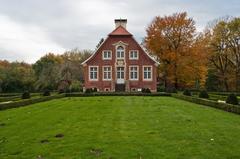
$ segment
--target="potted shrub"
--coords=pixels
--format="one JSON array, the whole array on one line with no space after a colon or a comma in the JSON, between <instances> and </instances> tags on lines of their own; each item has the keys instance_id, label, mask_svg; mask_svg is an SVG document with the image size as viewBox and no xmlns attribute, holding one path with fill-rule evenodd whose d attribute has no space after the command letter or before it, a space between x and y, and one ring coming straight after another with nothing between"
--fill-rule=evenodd
<instances>
[{"instance_id":1,"label":"potted shrub","mask_svg":"<svg viewBox=\"0 0 240 159\"><path fill-rule=\"evenodd\" d=\"M183 95L190 96L191 96L191 94L190 90L186 89L185 89L183 93Z\"/></svg>"},{"instance_id":2,"label":"potted shrub","mask_svg":"<svg viewBox=\"0 0 240 159\"><path fill-rule=\"evenodd\" d=\"M30 97L30 93L27 91L26 91L22 94L21 98L24 99L29 99Z\"/></svg>"},{"instance_id":3,"label":"potted shrub","mask_svg":"<svg viewBox=\"0 0 240 159\"><path fill-rule=\"evenodd\" d=\"M201 92L200 90L199 97L200 98L204 98L208 99L209 97L209 96L206 90L202 90Z\"/></svg>"},{"instance_id":4,"label":"potted shrub","mask_svg":"<svg viewBox=\"0 0 240 159\"><path fill-rule=\"evenodd\" d=\"M45 90L43 93L43 96L50 96L51 94L49 90Z\"/></svg>"},{"instance_id":5,"label":"potted shrub","mask_svg":"<svg viewBox=\"0 0 240 159\"><path fill-rule=\"evenodd\" d=\"M239 103L237 96L235 94L231 93L232 94L229 94L226 100L226 103L236 105L240 104Z\"/></svg>"}]
</instances>

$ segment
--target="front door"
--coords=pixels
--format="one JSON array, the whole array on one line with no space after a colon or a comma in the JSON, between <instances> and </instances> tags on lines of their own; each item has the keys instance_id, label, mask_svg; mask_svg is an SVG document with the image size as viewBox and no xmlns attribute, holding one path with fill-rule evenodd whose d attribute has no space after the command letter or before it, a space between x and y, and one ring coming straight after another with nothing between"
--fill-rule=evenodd
<instances>
[{"instance_id":1,"label":"front door","mask_svg":"<svg viewBox=\"0 0 240 159\"><path fill-rule=\"evenodd\" d=\"M124 67L117 67L116 76L117 81L115 82L118 84L124 84L125 80L124 82Z\"/></svg>"}]
</instances>

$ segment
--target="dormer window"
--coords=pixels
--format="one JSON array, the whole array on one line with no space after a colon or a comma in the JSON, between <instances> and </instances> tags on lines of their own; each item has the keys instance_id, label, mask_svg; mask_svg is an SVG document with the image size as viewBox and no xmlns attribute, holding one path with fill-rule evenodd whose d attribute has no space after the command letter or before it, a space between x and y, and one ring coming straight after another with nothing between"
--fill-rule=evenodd
<instances>
[{"instance_id":1,"label":"dormer window","mask_svg":"<svg viewBox=\"0 0 240 159\"><path fill-rule=\"evenodd\" d=\"M103 60L111 60L112 58L112 51L110 50L104 50L102 53Z\"/></svg>"},{"instance_id":2,"label":"dormer window","mask_svg":"<svg viewBox=\"0 0 240 159\"><path fill-rule=\"evenodd\" d=\"M138 60L138 50L130 50L129 55L129 59L132 60Z\"/></svg>"},{"instance_id":3,"label":"dormer window","mask_svg":"<svg viewBox=\"0 0 240 159\"><path fill-rule=\"evenodd\" d=\"M117 59L124 59L125 51L123 46L118 46L117 49L116 53L117 51Z\"/></svg>"}]
</instances>

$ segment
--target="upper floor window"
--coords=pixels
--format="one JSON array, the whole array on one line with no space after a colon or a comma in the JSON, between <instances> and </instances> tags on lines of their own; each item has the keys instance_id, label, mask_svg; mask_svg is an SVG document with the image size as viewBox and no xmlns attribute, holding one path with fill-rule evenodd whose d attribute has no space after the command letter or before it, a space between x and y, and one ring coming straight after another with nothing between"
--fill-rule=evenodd
<instances>
[{"instance_id":1,"label":"upper floor window","mask_svg":"<svg viewBox=\"0 0 240 159\"><path fill-rule=\"evenodd\" d=\"M132 60L137 60L138 58L138 51L136 50L131 50L129 53L129 59Z\"/></svg>"},{"instance_id":2,"label":"upper floor window","mask_svg":"<svg viewBox=\"0 0 240 159\"><path fill-rule=\"evenodd\" d=\"M143 69L143 80L152 80L152 67L150 66L144 66Z\"/></svg>"},{"instance_id":3,"label":"upper floor window","mask_svg":"<svg viewBox=\"0 0 240 159\"><path fill-rule=\"evenodd\" d=\"M130 76L130 80L138 80L138 66L131 66L129 67L130 71L129 69Z\"/></svg>"},{"instance_id":4,"label":"upper floor window","mask_svg":"<svg viewBox=\"0 0 240 159\"><path fill-rule=\"evenodd\" d=\"M125 51L123 46L118 46L117 49L116 53L117 51L117 59L123 59L124 57Z\"/></svg>"},{"instance_id":5,"label":"upper floor window","mask_svg":"<svg viewBox=\"0 0 240 159\"><path fill-rule=\"evenodd\" d=\"M89 80L98 80L98 66L89 66Z\"/></svg>"},{"instance_id":6,"label":"upper floor window","mask_svg":"<svg viewBox=\"0 0 240 159\"><path fill-rule=\"evenodd\" d=\"M111 80L112 76L111 78L112 73L111 66L103 66L103 80Z\"/></svg>"},{"instance_id":7,"label":"upper floor window","mask_svg":"<svg viewBox=\"0 0 240 159\"><path fill-rule=\"evenodd\" d=\"M112 54L111 50L104 50L102 53L103 60L108 60L112 59Z\"/></svg>"}]
</instances>

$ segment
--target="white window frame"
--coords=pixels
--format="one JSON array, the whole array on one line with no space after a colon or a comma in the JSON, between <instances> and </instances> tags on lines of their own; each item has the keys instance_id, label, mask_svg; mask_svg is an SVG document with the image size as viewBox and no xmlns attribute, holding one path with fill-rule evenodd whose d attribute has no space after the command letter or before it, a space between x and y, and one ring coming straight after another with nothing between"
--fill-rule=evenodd
<instances>
[{"instance_id":1,"label":"white window frame","mask_svg":"<svg viewBox=\"0 0 240 159\"><path fill-rule=\"evenodd\" d=\"M129 68L129 80L134 81L140 80L139 79L139 66L135 65L130 65ZM132 78L131 75L131 68L132 68L135 67L137 68L137 78Z\"/></svg>"},{"instance_id":2,"label":"white window frame","mask_svg":"<svg viewBox=\"0 0 240 159\"><path fill-rule=\"evenodd\" d=\"M110 50L103 50L102 53L102 59L105 60L111 60L112 58L112 51ZM103 56L105 55L106 52L108 55L108 52L110 56L108 57Z\"/></svg>"},{"instance_id":3,"label":"white window frame","mask_svg":"<svg viewBox=\"0 0 240 159\"><path fill-rule=\"evenodd\" d=\"M129 53L129 59L132 60L138 60L139 58L139 51L137 50L130 50ZM133 53L133 56L134 54L135 52L137 56L135 58L134 56L132 58L131 53Z\"/></svg>"},{"instance_id":4,"label":"white window frame","mask_svg":"<svg viewBox=\"0 0 240 159\"><path fill-rule=\"evenodd\" d=\"M89 73L89 81L98 81L99 77L99 66L89 66L88 75ZM97 68L97 71L95 71L97 74L97 78L95 79L91 79L91 68Z\"/></svg>"},{"instance_id":5,"label":"white window frame","mask_svg":"<svg viewBox=\"0 0 240 159\"><path fill-rule=\"evenodd\" d=\"M116 46L116 59L125 59L125 54L126 50L125 52L125 47L121 45L117 45L119 46ZM118 47L123 47L123 57L118 57ZM120 53L120 55L121 55L121 54Z\"/></svg>"},{"instance_id":6,"label":"white window frame","mask_svg":"<svg viewBox=\"0 0 240 159\"><path fill-rule=\"evenodd\" d=\"M143 81L152 81L153 77L153 67L150 65L144 65L142 69L142 75ZM151 78L144 78L144 68L147 68L145 67L150 67L151 69Z\"/></svg>"},{"instance_id":7,"label":"white window frame","mask_svg":"<svg viewBox=\"0 0 240 159\"><path fill-rule=\"evenodd\" d=\"M112 79L112 66L104 66L102 68L102 77L103 81L111 81ZM104 76L104 71L105 73L104 68L108 68L107 67L109 68L110 67L110 72L111 78L109 78L105 79ZM107 72L109 72L108 70Z\"/></svg>"}]
</instances>

